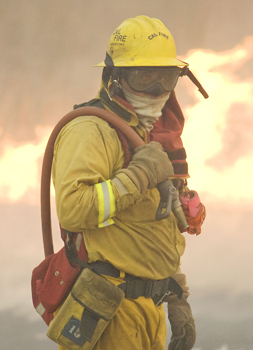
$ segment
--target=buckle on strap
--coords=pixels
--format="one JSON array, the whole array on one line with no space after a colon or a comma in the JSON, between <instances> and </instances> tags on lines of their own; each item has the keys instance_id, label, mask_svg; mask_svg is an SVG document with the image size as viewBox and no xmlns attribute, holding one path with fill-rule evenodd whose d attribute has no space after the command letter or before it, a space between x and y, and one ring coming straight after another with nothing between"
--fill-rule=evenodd
<instances>
[{"instance_id":1,"label":"buckle on strap","mask_svg":"<svg viewBox=\"0 0 253 350\"><path fill-rule=\"evenodd\" d=\"M154 296L154 290L155 282L157 281L150 280L146 281L142 280L130 280L125 283L124 282L125 288L125 295L127 298L136 299L140 297L141 296L143 296L147 298Z\"/></svg>"},{"instance_id":2,"label":"buckle on strap","mask_svg":"<svg viewBox=\"0 0 253 350\"><path fill-rule=\"evenodd\" d=\"M164 293L160 299L156 302L154 301L156 306L160 306L163 302L164 298L170 295L172 293L169 291L165 293Z\"/></svg>"},{"instance_id":3,"label":"buckle on strap","mask_svg":"<svg viewBox=\"0 0 253 350\"><path fill-rule=\"evenodd\" d=\"M137 279L133 280L129 280L117 286L125 292L125 297L133 299L137 299L141 296L148 298L152 298L155 296L159 296L159 301L164 298L169 291L175 293L179 299L182 297L183 291L182 289L174 279L170 277L162 280L146 280L148 281Z\"/></svg>"},{"instance_id":4,"label":"buckle on strap","mask_svg":"<svg viewBox=\"0 0 253 350\"><path fill-rule=\"evenodd\" d=\"M117 286L120 288L125 292L125 297L133 299L136 299L143 295L143 287L142 289L143 284L141 280L130 280L125 282Z\"/></svg>"}]
</instances>

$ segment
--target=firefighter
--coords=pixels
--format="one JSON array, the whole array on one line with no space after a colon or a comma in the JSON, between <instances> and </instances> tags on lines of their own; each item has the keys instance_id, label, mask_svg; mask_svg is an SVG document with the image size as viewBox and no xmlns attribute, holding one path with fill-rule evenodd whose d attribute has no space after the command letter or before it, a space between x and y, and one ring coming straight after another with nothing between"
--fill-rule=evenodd
<instances>
[{"instance_id":1,"label":"firefighter","mask_svg":"<svg viewBox=\"0 0 253 350\"><path fill-rule=\"evenodd\" d=\"M160 198L156 185L169 178L173 180L179 191L185 191L185 179L189 177L186 155L181 138L184 122L184 118L176 98L174 90L182 69L189 65L176 57L176 48L172 35L160 20L143 16L139 16L124 21L113 33L109 41L105 60L96 67L103 67L102 84L97 96L92 100L74 107L93 106L111 111L127 122L144 141L145 145L134 150L121 132L97 116L85 116L76 118L65 126L58 135L55 145L52 173L56 196L57 215L62 228L67 232L82 232L87 261L94 269L116 285L123 283L130 283L123 303L95 345L94 350L118 349L125 350L161 350L165 348L166 332L166 323L163 302L167 301L169 318L172 334L168 350L191 350L195 342L195 325L190 306L187 300L189 293L185 277L180 268L180 259L185 249L185 239L178 227L178 221L172 212L165 220L156 221L155 217ZM177 290L163 290L161 281L167 281L172 276L184 292L181 300L177 295ZM153 291L146 291L151 284Z\"/></svg>"}]
</instances>

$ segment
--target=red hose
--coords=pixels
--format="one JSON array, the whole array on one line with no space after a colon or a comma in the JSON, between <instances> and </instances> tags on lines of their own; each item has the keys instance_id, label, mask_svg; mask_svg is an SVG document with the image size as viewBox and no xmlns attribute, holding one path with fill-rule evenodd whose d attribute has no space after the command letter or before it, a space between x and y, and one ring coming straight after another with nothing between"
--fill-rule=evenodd
<instances>
[{"instance_id":1,"label":"red hose","mask_svg":"<svg viewBox=\"0 0 253 350\"><path fill-rule=\"evenodd\" d=\"M47 144L43 159L41 181L41 217L44 251L45 257L46 257L54 253L51 220L50 190L51 174L54 146L55 141L61 129L72 120L78 117L87 115L92 116L97 116L107 121L121 131L131 142L134 148L145 144L143 140L138 135L125 121L113 113L103 109L95 107L83 107L72 111L65 115L56 125L51 134Z\"/></svg>"}]
</instances>

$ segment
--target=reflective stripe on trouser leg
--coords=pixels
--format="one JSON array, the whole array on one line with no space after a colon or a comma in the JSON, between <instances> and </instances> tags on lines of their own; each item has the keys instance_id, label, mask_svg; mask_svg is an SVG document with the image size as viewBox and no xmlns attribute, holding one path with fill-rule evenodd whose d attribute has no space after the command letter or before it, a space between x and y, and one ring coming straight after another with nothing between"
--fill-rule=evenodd
<instances>
[{"instance_id":1,"label":"reflective stripe on trouser leg","mask_svg":"<svg viewBox=\"0 0 253 350\"><path fill-rule=\"evenodd\" d=\"M113 191L112 186L110 180L101 183L99 183L95 185L97 190L98 198L99 215L98 216L98 227L101 228L115 223L112 219L112 218L115 212L115 200Z\"/></svg>"}]
</instances>

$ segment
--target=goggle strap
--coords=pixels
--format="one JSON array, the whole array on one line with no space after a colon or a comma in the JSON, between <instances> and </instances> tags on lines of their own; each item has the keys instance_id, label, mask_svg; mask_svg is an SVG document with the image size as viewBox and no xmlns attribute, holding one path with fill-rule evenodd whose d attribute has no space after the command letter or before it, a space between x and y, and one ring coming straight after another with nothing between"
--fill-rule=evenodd
<instances>
[{"instance_id":1,"label":"goggle strap","mask_svg":"<svg viewBox=\"0 0 253 350\"><path fill-rule=\"evenodd\" d=\"M188 67L184 67L180 75L181 76L188 76L191 81L198 87L198 91L202 94L205 99L207 99L209 96L203 87L194 75L189 69Z\"/></svg>"}]
</instances>

